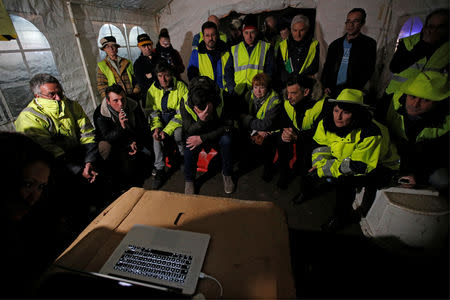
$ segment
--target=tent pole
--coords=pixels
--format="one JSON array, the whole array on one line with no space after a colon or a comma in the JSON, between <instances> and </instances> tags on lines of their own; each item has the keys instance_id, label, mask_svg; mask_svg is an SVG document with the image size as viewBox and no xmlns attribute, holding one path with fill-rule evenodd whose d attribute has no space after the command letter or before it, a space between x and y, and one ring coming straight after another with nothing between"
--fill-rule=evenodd
<instances>
[{"instance_id":1,"label":"tent pole","mask_svg":"<svg viewBox=\"0 0 450 300\"><path fill-rule=\"evenodd\" d=\"M97 103L96 99L90 79L86 63L85 58L83 51L81 47L81 43L79 38L79 34L76 26L75 21L72 10L70 1L67 1L66 3L68 10L73 29L76 39L79 52L82 63L83 69L84 70L91 98L94 109L97 107Z\"/></svg>"}]
</instances>

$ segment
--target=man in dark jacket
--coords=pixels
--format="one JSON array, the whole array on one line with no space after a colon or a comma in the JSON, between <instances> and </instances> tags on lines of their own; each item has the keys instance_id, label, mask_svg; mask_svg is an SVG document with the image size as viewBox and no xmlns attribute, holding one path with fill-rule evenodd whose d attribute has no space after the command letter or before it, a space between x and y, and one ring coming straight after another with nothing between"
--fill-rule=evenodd
<instances>
[{"instance_id":1,"label":"man in dark jacket","mask_svg":"<svg viewBox=\"0 0 450 300\"><path fill-rule=\"evenodd\" d=\"M182 121L183 132L186 139L186 146L184 152L185 194L194 194L195 189L194 185L198 155L203 147L207 152L212 148L220 151L222 159L222 170L224 185L224 190L227 194L234 192L234 184L231 177L233 168L232 160L231 141L232 143L231 134L233 127L233 122L226 110L223 94L214 82L209 77L203 76L194 78L190 83L188 96L181 101L180 106Z\"/></svg>"},{"instance_id":2,"label":"man in dark jacket","mask_svg":"<svg viewBox=\"0 0 450 300\"><path fill-rule=\"evenodd\" d=\"M219 37L216 24L212 22L205 22L202 26L203 41L201 41L197 48L194 48L191 55L187 71L187 74L189 81L198 76L206 76L215 81L220 88L225 88L228 92L232 92L235 84L234 81L234 76L233 61L225 43Z\"/></svg>"},{"instance_id":3,"label":"man in dark jacket","mask_svg":"<svg viewBox=\"0 0 450 300\"><path fill-rule=\"evenodd\" d=\"M141 185L146 174L145 170L151 170L150 152L152 139L147 121L141 108L137 102L131 99L126 97L124 92L120 85L115 84L105 89L106 96L94 112L94 122L96 129L96 138L99 143L99 152L105 162L106 167L109 168L118 184L125 184L124 188L128 188L127 184L132 185ZM144 154L144 147L148 150Z\"/></svg>"},{"instance_id":4,"label":"man in dark jacket","mask_svg":"<svg viewBox=\"0 0 450 300\"><path fill-rule=\"evenodd\" d=\"M376 57L376 41L373 39L361 33L361 27L365 24L366 16L366 12L361 8L354 8L349 12L345 23L346 33L343 37L337 39L330 44L321 79L326 94L332 97L336 97L342 89L347 88L362 90L371 77L375 69Z\"/></svg>"},{"instance_id":5,"label":"man in dark jacket","mask_svg":"<svg viewBox=\"0 0 450 300\"><path fill-rule=\"evenodd\" d=\"M137 36L138 47L141 51L141 53L134 63L134 68L136 80L141 90L141 95L140 99L144 108L145 106L147 92L150 87L155 80L155 76L154 71L156 64L156 57L154 58L155 54L153 48L153 43L148 34L144 33Z\"/></svg>"}]
</instances>

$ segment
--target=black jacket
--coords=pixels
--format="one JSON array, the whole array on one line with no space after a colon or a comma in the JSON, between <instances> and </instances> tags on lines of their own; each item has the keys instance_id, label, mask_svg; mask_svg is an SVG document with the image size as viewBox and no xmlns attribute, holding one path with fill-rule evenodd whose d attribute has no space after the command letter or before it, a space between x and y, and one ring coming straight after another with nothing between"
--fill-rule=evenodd
<instances>
[{"instance_id":1,"label":"black jacket","mask_svg":"<svg viewBox=\"0 0 450 300\"><path fill-rule=\"evenodd\" d=\"M142 110L137 102L129 98L127 100L128 103L126 111L129 121L129 128L125 129L122 128L118 120L116 121L107 107L106 97L96 109L93 116L95 126L96 140L97 142L106 141L110 143L112 147L120 150L129 151L129 146L134 140L140 150L144 146L151 151L153 141L147 120Z\"/></svg>"},{"instance_id":2,"label":"black jacket","mask_svg":"<svg viewBox=\"0 0 450 300\"><path fill-rule=\"evenodd\" d=\"M348 66L347 77L347 82L341 86L340 86L338 91L336 85L337 78L343 55L343 45L346 35L333 41L328 48L328 52L324 66L321 79L324 88L330 88L332 91L332 95L335 96L344 88L351 88L361 90L370 79L374 72L376 60L376 41L373 39L361 33L357 37L349 41L352 45Z\"/></svg>"},{"instance_id":3,"label":"black jacket","mask_svg":"<svg viewBox=\"0 0 450 300\"><path fill-rule=\"evenodd\" d=\"M145 56L141 53L139 57L135 61L133 66L137 83L141 89L141 98L144 106L147 92L151 85L156 79L156 75L154 71L157 61L156 57L155 59L156 54L153 50L153 54L151 60L149 57ZM151 78L147 78L145 75L149 73L153 74Z\"/></svg>"}]
</instances>

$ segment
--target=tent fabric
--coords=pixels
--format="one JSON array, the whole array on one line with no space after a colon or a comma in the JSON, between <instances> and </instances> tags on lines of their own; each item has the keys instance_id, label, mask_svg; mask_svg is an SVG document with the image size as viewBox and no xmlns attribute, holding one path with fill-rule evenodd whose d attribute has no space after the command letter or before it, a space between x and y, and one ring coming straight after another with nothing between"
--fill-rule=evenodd
<instances>
[{"instance_id":1,"label":"tent fabric","mask_svg":"<svg viewBox=\"0 0 450 300\"><path fill-rule=\"evenodd\" d=\"M328 45L334 40L344 34L344 22L348 11L355 7L363 7L367 13L367 20L362 32L375 39L378 47L376 71L371 81L370 87L382 92L391 76L388 66L396 45L398 35L404 22L411 16L419 17L424 21L426 15L435 9L449 6L448 0L350 0L346 1L338 0L226 0L158 0L152 5L145 1L79 0L71 3L83 53L86 61L90 80L96 97L96 104L101 102L96 89L96 65L100 58L98 47L98 34L102 25L110 23L118 27L127 39L132 26L141 26L156 42L159 29L164 27L168 28L174 48L179 50L185 64L187 66L192 49L191 45L192 39L208 16L214 14L220 18L229 14L232 10L243 14L264 12L283 9L288 7L301 8L311 8L316 10L315 35L321 45L320 52L321 66L325 59ZM83 68L66 1L60 0L2 0L7 12L25 18L40 30L48 40L60 78L67 96L80 102L87 113L91 117L95 108L89 92L87 79ZM12 124L5 124L0 129L12 129ZM0 65L0 73L11 72ZM0 109L3 101L9 102L0 94ZM182 74L182 79L187 79L186 74ZM127 25L126 33L123 24Z\"/></svg>"}]
</instances>

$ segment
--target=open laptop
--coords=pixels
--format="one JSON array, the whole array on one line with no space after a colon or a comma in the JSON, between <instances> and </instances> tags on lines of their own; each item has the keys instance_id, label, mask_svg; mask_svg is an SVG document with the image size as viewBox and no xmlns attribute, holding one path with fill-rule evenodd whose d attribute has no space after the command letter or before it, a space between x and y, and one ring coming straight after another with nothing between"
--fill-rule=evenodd
<instances>
[{"instance_id":1,"label":"open laptop","mask_svg":"<svg viewBox=\"0 0 450 300\"><path fill-rule=\"evenodd\" d=\"M153 288L186 295L194 294L206 253L210 238L209 234L190 232L137 224L133 226L125 236L99 271L100 276L122 279L125 282L136 283Z\"/></svg>"}]
</instances>

